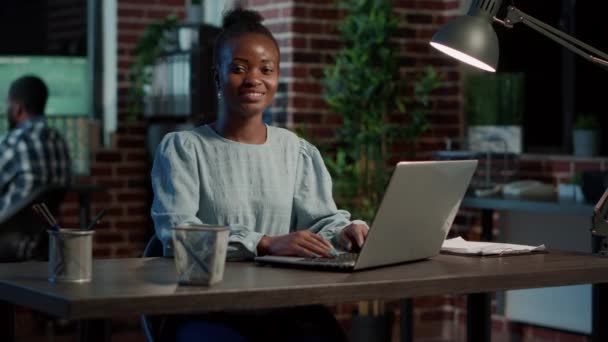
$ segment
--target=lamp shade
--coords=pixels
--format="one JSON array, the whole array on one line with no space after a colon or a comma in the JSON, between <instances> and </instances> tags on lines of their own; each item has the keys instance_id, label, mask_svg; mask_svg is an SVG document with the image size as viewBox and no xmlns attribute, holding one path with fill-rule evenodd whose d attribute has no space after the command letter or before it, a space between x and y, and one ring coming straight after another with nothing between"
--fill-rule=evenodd
<instances>
[{"instance_id":1,"label":"lamp shade","mask_svg":"<svg viewBox=\"0 0 608 342\"><path fill-rule=\"evenodd\" d=\"M450 56L475 67L491 72L495 72L498 64L499 48L497 35L491 24L491 19L484 15L463 15L449 22L440 28L433 36L430 43L433 47Z\"/></svg>"}]
</instances>

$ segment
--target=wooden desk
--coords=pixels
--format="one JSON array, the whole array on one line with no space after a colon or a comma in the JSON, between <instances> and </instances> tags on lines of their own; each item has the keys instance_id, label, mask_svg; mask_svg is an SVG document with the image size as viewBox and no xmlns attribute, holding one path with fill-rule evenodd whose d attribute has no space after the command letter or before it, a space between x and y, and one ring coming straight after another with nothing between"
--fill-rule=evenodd
<instances>
[{"instance_id":1,"label":"wooden desk","mask_svg":"<svg viewBox=\"0 0 608 342\"><path fill-rule=\"evenodd\" d=\"M94 260L93 282L83 284L54 284L47 281L46 263L34 262L15 264L0 264L0 300L15 305L26 306L45 313L70 319L106 318L119 315L160 314L284 307L311 304L330 304L378 299L387 300L447 294L471 294L469 304L469 316L476 318L469 327L468 341L489 341L491 328L489 293L498 290L557 286L589 283L596 284L598 299L594 318L594 341L608 341L608 327L605 322L608 305L606 298L608 278L608 259L579 253L552 252L548 254L486 258L441 255L424 261L353 273L334 273L255 266L251 263L228 263L223 282L210 287L177 286L173 260L162 258ZM0 341L10 341L14 336L6 336L8 330L0 329Z\"/></svg>"}]
</instances>

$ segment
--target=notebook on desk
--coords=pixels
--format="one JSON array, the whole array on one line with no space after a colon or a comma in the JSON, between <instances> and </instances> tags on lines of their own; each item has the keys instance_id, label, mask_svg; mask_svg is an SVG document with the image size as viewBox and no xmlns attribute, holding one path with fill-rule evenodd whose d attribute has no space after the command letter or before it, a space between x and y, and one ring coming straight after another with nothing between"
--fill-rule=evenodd
<instances>
[{"instance_id":1,"label":"notebook on desk","mask_svg":"<svg viewBox=\"0 0 608 342\"><path fill-rule=\"evenodd\" d=\"M358 254L344 253L335 258L314 258L271 256L256 257L255 262L262 264L270 264L282 266L309 267L320 269L342 271L352 271L424 259L438 255L460 205L462 199L477 165L477 160L465 160L461 161L442 161L402 162L398 163L392 175L363 247Z\"/></svg>"}]
</instances>

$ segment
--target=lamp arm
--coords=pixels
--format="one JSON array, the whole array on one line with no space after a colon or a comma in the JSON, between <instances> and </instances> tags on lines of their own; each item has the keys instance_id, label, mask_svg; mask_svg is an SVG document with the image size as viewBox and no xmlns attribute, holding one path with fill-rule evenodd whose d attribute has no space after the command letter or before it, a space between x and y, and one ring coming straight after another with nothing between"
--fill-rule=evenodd
<instances>
[{"instance_id":1,"label":"lamp arm","mask_svg":"<svg viewBox=\"0 0 608 342\"><path fill-rule=\"evenodd\" d=\"M600 65L604 67L608 67L608 54L605 53L553 27L525 13L513 6L508 7L507 15L504 21L496 20L498 22L508 27L512 27L516 23L522 23L545 36L549 38L573 52L589 61Z\"/></svg>"}]
</instances>

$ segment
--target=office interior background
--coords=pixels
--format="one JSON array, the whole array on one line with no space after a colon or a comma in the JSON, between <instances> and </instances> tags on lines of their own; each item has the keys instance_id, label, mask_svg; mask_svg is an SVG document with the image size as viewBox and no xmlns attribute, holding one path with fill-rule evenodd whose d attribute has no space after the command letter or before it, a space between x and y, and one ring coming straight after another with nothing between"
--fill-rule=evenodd
<instances>
[{"instance_id":1,"label":"office interior background","mask_svg":"<svg viewBox=\"0 0 608 342\"><path fill-rule=\"evenodd\" d=\"M207 82L205 65L213 27L220 24L222 11L236 3L226 0L3 0L0 7L0 91L6 90L12 79L24 71L47 72L52 97L57 97L57 105L48 113L50 122L66 134L75 163L78 183L101 185L105 190L92 194L91 211L108 210L95 235L94 257L139 257L153 232L149 211L152 198L149 175L154 147L165 132L213 120L214 91ZM551 184L569 183L583 171L605 171L608 149L608 136L600 135L597 156L583 157L573 156L572 134L577 116L583 113L596 115L600 133L608 126L602 87L606 71L573 55L546 38L522 26L510 30L497 28L501 47L499 73L523 73L522 150L509 161L510 179L535 179ZM296 130L303 128L316 143L330 148L343 118L330 111L323 98L322 74L342 45L336 27L347 11L326 0L246 0L238 3L244 7L260 11L281 47L281 78L276 100L264 118L270 123ZM452 149L467 150L468 113L465 98L467 77L478 73L432 50L427 42L439 27L451 19L466 12L469 2L465 0L393 0L394 11L403 17L394 40L400 62L400 77L411 81L407 93L412 94L415 76L431 65L442 78L442 86L431 93L429 113L430 129L417 139L416 144L396 143L387 164L409 157L422 160L436 158L436 152L446 150L446 139L452 141ZM178 84L169 97L149 101L139 108L132 108L132 67L138 57L135 48L149 25L174 14L184 27L194 27L200 37L182 36L187 42L162 56L176 70L171 79ZM604 51L608 51L608 43L600 28L606 3L572 0L515 1L520 9ZM416 341L451 341L464 339L466 306L462 296L415 298ZM585 341L585 331L511 320L506 317L501 299L497 298L493 335L499 342L518 337L527 341ZM478 240L480 232L480 216L477 210L462 209L451 232ZM115 319L115 339L143 339L135 317ZM17 335L45 340L38 319L22 311ZM60 220L64 226L77 226L79 222L79 199L71 195L62 203ZM333 310L348 332L357 303L337 305ZM390 121L406 126L411 121L408 112L391 114ZM495 234L500 235L500 214L494 214ZM399 311L397 303L387 303L387 308L395 313L398 323ZM494 179L501 179L500 170L491 169ZM0 135L6 130L3 116L0 121ZM398 330L395 324L393 338L398 341Z\"/></svg>"}]
</instances>

